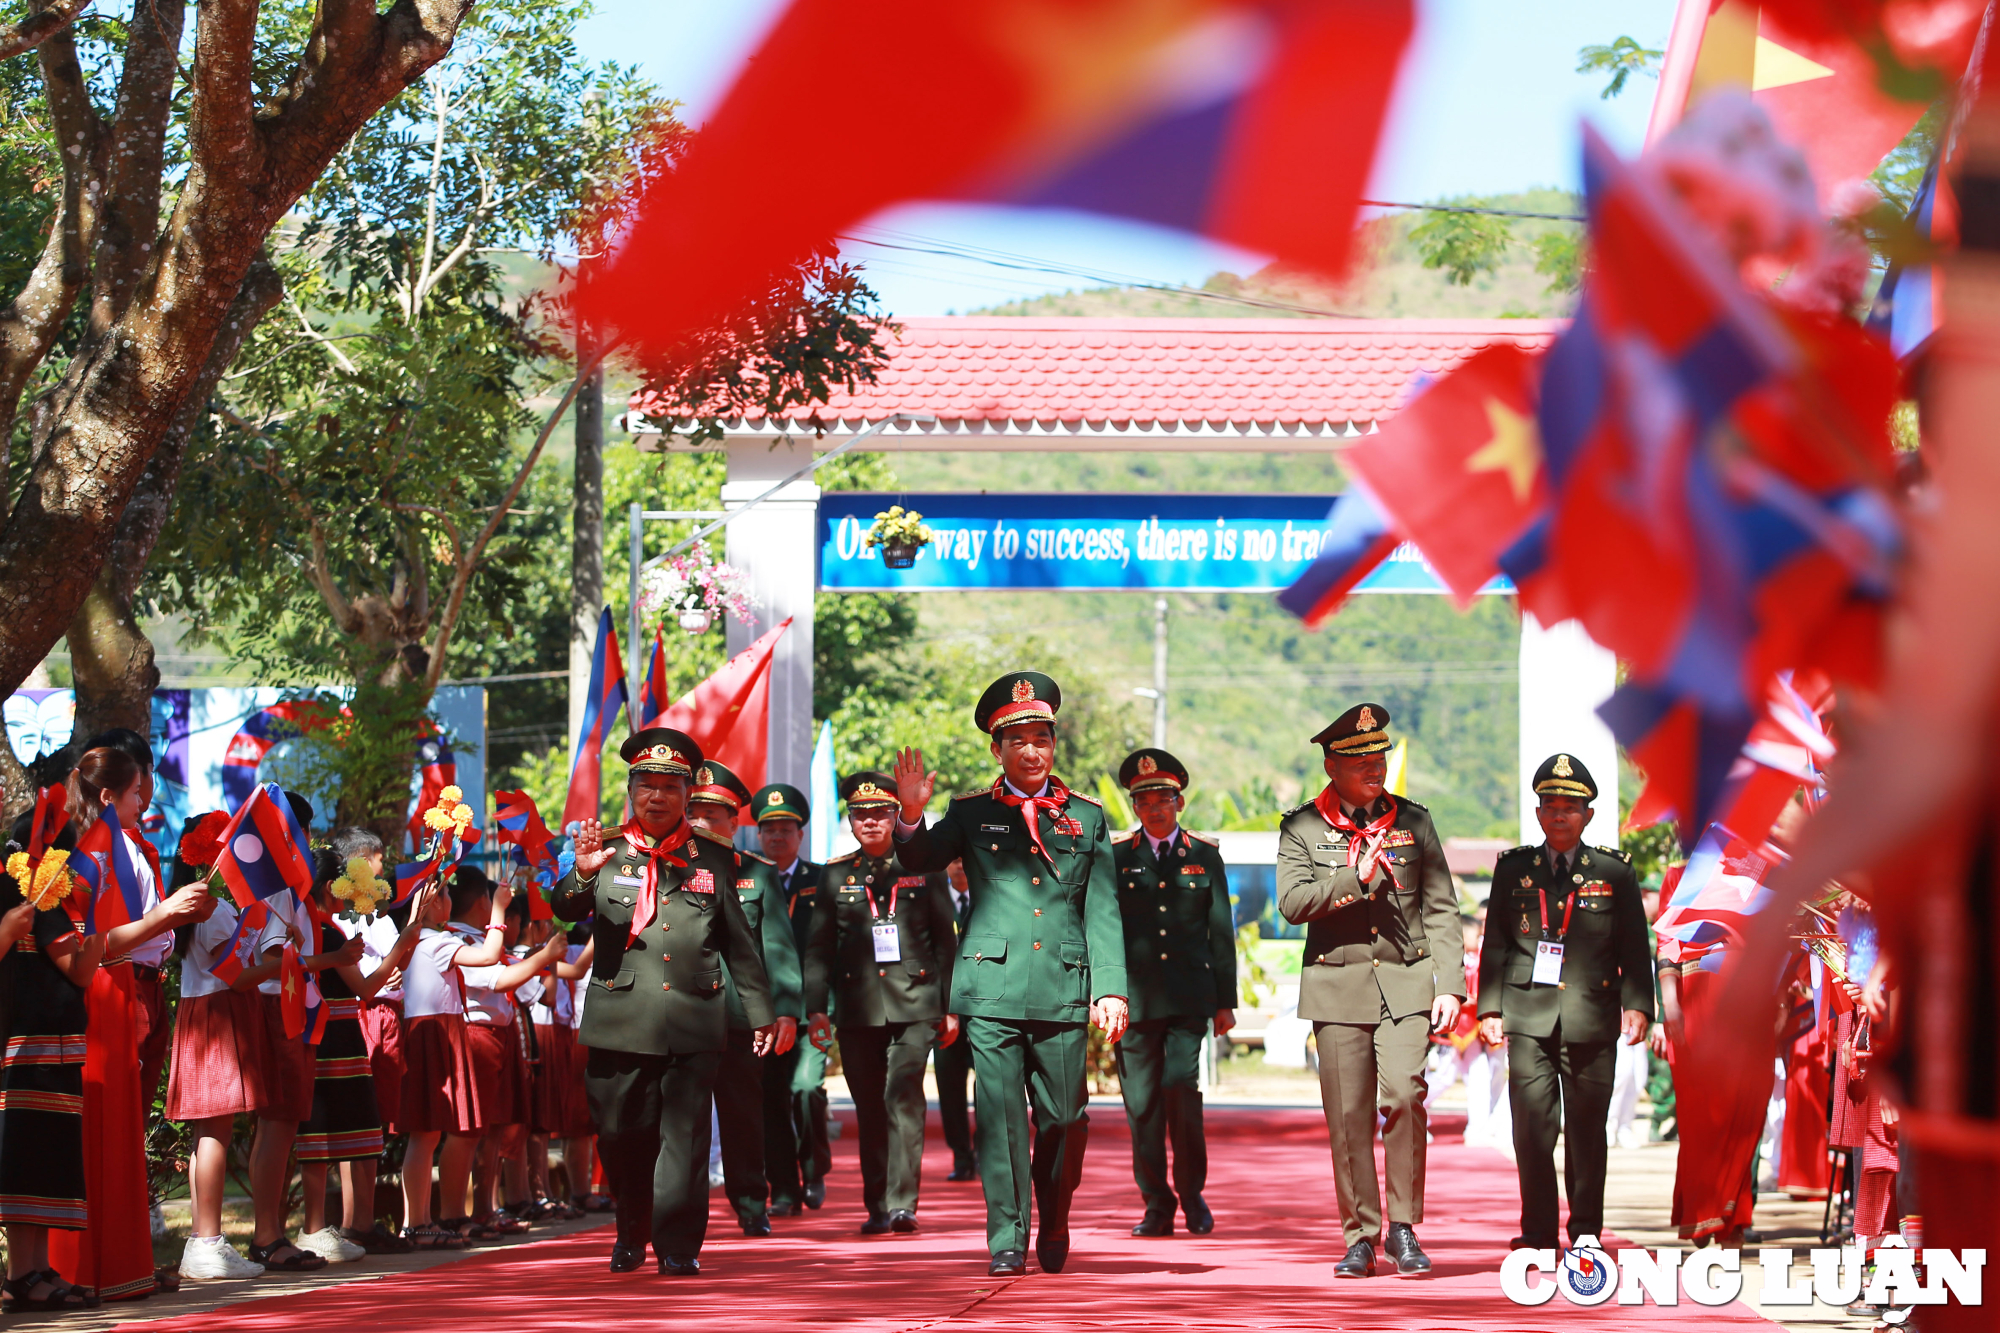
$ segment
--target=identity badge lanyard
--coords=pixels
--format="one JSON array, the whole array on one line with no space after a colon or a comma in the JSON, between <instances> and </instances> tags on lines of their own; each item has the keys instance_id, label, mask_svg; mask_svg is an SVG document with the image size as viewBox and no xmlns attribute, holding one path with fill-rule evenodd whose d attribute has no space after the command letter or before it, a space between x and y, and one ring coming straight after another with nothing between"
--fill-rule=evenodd
<instances>
[{"instance_id":1,"label":"identity badge lanyard","mask_svg":"<svg viewBox=\"0 0 2000 1333\"><path fill-rule=\"evenodd\" d=\"M1576 897L1574 891L1566 898L1561 931L1555 941L1548 940L1549 920L1546 889L1539 889L1542 932L1544 938L1537 942L1532 978L1533 985L1555 985L1560 983L1565 946L1562 940L1567 934Z\"/></svg>"},{"instance_id":2,"label":"identity badge lanyard","mask_svg":"<svg viewBox=\"0 0 2000 1333\"><path fill-rule=\"evenodd\" d=\"M875 962L901 962L899 929L895 918L897 885L892 881L889 909L889 919L885 921L881 919L872 890L865 890L864 895L868 903L872 920L871 928Z\"/></svg>"}]
</instances>

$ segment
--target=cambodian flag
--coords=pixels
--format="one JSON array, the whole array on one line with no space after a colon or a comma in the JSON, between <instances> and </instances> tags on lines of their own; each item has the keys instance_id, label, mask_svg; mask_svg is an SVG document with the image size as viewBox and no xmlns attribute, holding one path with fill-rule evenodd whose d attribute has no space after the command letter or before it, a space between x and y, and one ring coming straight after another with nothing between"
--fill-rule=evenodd
<instances>
[{"instance_id":1,"label":"cambodian flag","mask_svg":"<svg viewBox=\"0 0 2000 1333\"><path fill-rule=\"evenodd\" d=\"M520 847L527 865L553 864L553 858L548 848L555 837L546 827L532 798L523 789L495 792L496 810L493 825L497 840Z\"/></svg>"},{"instance_id":2,"label":"cambodian flag","mask_svg":"<svg viewBox=\"0 0 2000 1333\"><path fill-rule=\"evenodd\" d=\"M640 685L639 703L636 710L639 731L661 724L660 720L672 704L667 678L663 633L656 628L655 644L650 655L647 672Z\"/></svg>"},{"instance_id":3,"label":"cambodian flag","mask_svg":"<svg viewBox=\"0 0 2000 1333\"><path fill-rule=\"evenodd\" d=\"M259 902L240 912L226 947L210 970L213 976L227 986L233 986L236 980L245 970L256 965L256 944L270 915L267 903Z\"/></svg>"},{"instance_id":4,"label":"cambodian flag","mask_svg":"<svg viewBox=\"0 0 2000 1333\"><path fill-rule=\"evenodd\" d=\"M217 868L240 908L246 908L291 889L303 902L311 889L313 872L306 831L301 828L282 789L274 783L255 787L224 830Z\"/></svg>"},{"instance_id":5,"label":"cambodian flag","mask_svg":"<svg viewBox=\"0 0 2000 1333\"><path fill-rule=\"evenodd\" d=\"M591 672L582 726L573 756L572 772L563 815L563 824L599 817L602 749L619 714L628 704L628 688L609 605L602 610L593 652Z\"/></svg>"},{"instance_id":6,"label":"cambodian flag","mask_svg":"<svg viewBox=\"0 0 2000 1333\"><path fill-rule=\"evenodd\" d=\"M107 804L102 807L98 818L79 839L67 865L91 891L85 918L85 934L101 934L144 917L144 897L126 840L114 808Z\"/></svg>"},{"instance_id":7,"label":"cambodian flag","mask_svg":"<svg viewBox=\"0 0 2000 1333\"><path fill-rule=\"evenodd\" d=\"M1398 547L1400 540L1370 496L1357 485L1334 500L1317 557L1277 598L1278 604L1315 629L1327 620L1356 586Z\"/></svg>"},{"instance_id":8,"label":"cambodian flag","mask_svg":"<svg viewBox=\"0 0 2000 1333\"><path fill-rule=\"evenodd\" d=\"M445 786L457 784L455 757L447 742L430 719L426 718L421 724L426 733L417 745L416 760L420 776L420 792L411 807L406 827L413 848L421 848L426 836L422 815L438 803L439 794Z\"/></svg>"},{"instance_id":9,"label":"cambodian flag","mask_svg":"<svg viewBox=\"0 0 2000 1333\"><path fill-rule=\"evenodd\" d=\"M393 908L409 901L424 879L437 871L438 867L432 861L398 864L393 873L395 890L392 899L384 907Z\"/></svg>"}]
</instances>

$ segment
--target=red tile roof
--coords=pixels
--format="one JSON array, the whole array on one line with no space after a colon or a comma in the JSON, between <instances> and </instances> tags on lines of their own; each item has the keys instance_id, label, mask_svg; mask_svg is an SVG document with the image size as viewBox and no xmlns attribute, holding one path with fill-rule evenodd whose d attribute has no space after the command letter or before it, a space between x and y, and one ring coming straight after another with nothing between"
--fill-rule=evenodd
<instances>
[{"instance_id":1,"label":"red tile roof","mask_svg":"<svg viewBox=\"0 0 2000 1333\"><path fill-rule=\"evenodd\" d=\"M1533 350L1547 346L1561 324L1546 320L1159 319L980 317L907 318L879 382L850 394L837 392L820 414L823 421L874 422L899 412L927 412L948 420L1099 422L1195 421L1296 425L1380 422L1405 401L1415 377L1448 372L1482 347L1505 340Z\"/></svg>"}]
</instances>

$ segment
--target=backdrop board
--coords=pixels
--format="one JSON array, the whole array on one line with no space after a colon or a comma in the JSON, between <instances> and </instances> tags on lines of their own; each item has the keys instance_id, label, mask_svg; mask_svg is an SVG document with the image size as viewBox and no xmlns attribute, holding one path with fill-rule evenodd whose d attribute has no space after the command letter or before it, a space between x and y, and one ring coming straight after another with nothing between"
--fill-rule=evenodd
<instances>
[{"instance_id":1,"label":"backdrop board","mask_svg":"<svg viewBox=\"0 0 2000 1333\"><path fill-rule=\"evenodd\" d=\"M1074 591L1275 591L1290 585L1318 554L1333 495L1298 495L877 493L827 492L819 500L818 576L821 589L835 592L1001 589L1058 589ZM895 505L921 513L934 538L909 569L892 569L863 541L877 514ZM1436 594L1447 590L1414 547L1401 546L1359 585L1357 592ZM1512 592L1505 579L1495 579L1485 592Z\"/></svg>"}]
</instances>

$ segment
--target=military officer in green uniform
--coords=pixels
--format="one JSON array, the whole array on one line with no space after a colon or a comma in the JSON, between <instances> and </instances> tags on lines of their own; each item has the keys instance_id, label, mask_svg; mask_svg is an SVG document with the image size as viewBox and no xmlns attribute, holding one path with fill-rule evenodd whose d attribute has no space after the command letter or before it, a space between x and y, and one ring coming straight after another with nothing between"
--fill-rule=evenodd
<instances>
[{"instance_id":1,"label":"military officer in green uniform","mask_svg":"<svg viewBox=\"0 0 2000 1333\"><path fill-rule=\"evenodd\" d=\"M812 1043L823 1050L833 1038L828 997L838 997L840 1053L857 1116L866 1234L915 1231L926 1112L923 1073L934 1041L955 1042L959 1023L947 1011L957 936L945 875L914 873L898 860L892 837L898 800L893 777L867 770L850 776L839 786L859 848L825 864L805 956L805 999Z\"/></svg>"},{"instance_id":2,"label":"military officer in green uniform","mask_svg":"<svg viewBox=\"0 0 2000 1333\"><path fill-rule=\"evenodd\" d=\"M1227 876L1217 844L1179 828L1188 776L1184 765L1164 749L1145 748L1126 757L1117 777L1130 796L1141 827L1113 838L1119 901L1123 921L1131 1023L1115 1054L1132 1139L1134 1172L1146 1212L1131 1234L1147 1238L1172 1235L1177 1196L1190 1233L1212 1232L1214 1217L1202 1197L1207 1165L1199 1076L1200 1051L1211 1021L1218 1036L1233 1028L1236 987L1235 942ZM1171 1140L1173 1156L1170 1188L1167 1153Z\"/></svg>"},{"instance_id":3,"label":"military officer in green uniform","mask_svg":"<svg viewBox=\"0 0 2000 1333\"><path fill-rule=\"evenodd\" d=\"M734 886L750 925L757 932L777 1014L778 1029L771 1057L760 1058L753 1051L753 1035L734 979L725 966L725 996L728 1012L728 1045L722 1055L715 1085L715 1106L726 1192L746 1236L770 1236L765 1150L763 1064L794 1047L802 1017L802 968L773 864L759 854L739 849L739 871ZM719 761L705 760L696 770L688 801L688 819L697 829L729 842L752 792L740 778Z\"/></svg>"},{"instance_id":4,"label":"military officer in green uniform","mask_svg":"<svg viewBox=\"0 0 2000 1333\"><path fill-rule=\"evenodd\" d=\"M706 1233L710 1108L717 1068L728 1039L723 963L736 982L758 1056L773 1049L778 1027L759 943L735 891L740 859L728 843L698 832L684 819L690 776L703 760L699 748L680 731L652 727L630 737L619 750L629 765L630 822L609 837L596 820L582 821L575 835L575 866L553 890L553 908L564 919L592 919L594 959L579 1041L589 1049L585 1080L602 1160L618 1203L611 1271L628 1273L642 1264L649 1239L661 1273L684 1276L699 1273L698 1253Z\"/></svg>"},{"instance_id":5,"label":"military officer in green uniform","mask_svg":"<svg viewBox=\"0 0 2000 1333\"><path fill-rule=\"evenodd\" d=\"M764 1060L765 1168L770 1179L772 1217L793 1216L824 1203L825 1177L831 1165L828 1104L824 1085L827 1055L803 1041ZM797 950L802 957L810 932L813 905L823 867L800 856L811 808L803 792L791 784L773 783L757 789L749 806L764 857L772 863Z\"/></svg>"},{"instance_id":6,"label":"military officer in green uniform","mask_svg":"<svg viewBox=\"0 0 2000 1333\"><path fill-rule=\"evenodd\" d=\"M1313 1023L1346 1252L1335 1268L1336 1278L1372 1277L1384 1216L1372 1149L1378 1103L1382 1112L1388 1224L1385 1249L1399 1276L1421 1275L1432 1268L1413 1231L1422 1218L1426 1150L1425 1075L1430 1033L1451 1028L1464 998L1463 941L1456 894L1430 814L1423 806L1385 791L1390 712L1379 704L1359 704L1314 736L1331 782L1316 798L1287 812L1281 823L1277 859L1279 909L1288 921L1306 924L1298 1015Z\"/></svg>"},{"instance_id":7,"label":"military officer in green uniform","mask_svg":"<svg viewBox=\"0 0 2000 1333\"><path fill-rule=\"evenodd\" d=\"M1522 1234L1513 1247L1555 1248L1558 1243L1558 1191L1553 1157L1558 1130L1564 1128L1569 1240L1601 1235L1607 1153L1606 1120L1614 1082L1617 1042L1642 1043L1654 1017L1653 980L1642 891L1624 852L1581 845L1598 791L1589 770L1572 755L1558 754L1544 761L1532 779L1544 844L1515 848L1497 858L1478 970L1479 1015L1489 1044L1507 1037L1510 1106L1521 1197Z\"/></svg>"},{"instance_id":8,"label":"military officer in green uniform","mask_svg":"<svg viewBox=\"0 0 2000 1333\"><path fill-rule=\"evenodd\" d=\"M1045 673L1017 670L992 683L975 707L975 723L988 734L1002 773L991 786L956 797L934 827L925 827L924 811L936 784L916 749L903 749L894 768L901 810L896 829L899 860L914 873L941 871L955 858L962 858L970 887L971 914L962 934L950 1008L962 1019L974 1062L977 1148L987 1209L991 1275L1024 1273L1031 1203L1041 1214L1034 1247L1044 1272L1060 1272L1069 1252L1069 1205L1081 1171L1087 1131L1086 1023L1094 1021L1115 1044L1129 1022L1124 948L1107 822L1097 801L1069 790L1053 773L1059 688Z\"/></svg>"}]
</instances>

